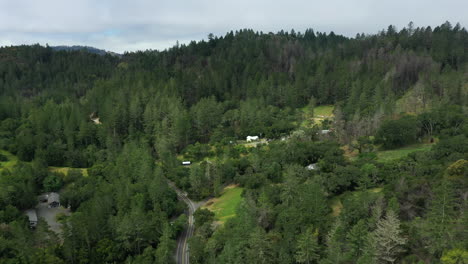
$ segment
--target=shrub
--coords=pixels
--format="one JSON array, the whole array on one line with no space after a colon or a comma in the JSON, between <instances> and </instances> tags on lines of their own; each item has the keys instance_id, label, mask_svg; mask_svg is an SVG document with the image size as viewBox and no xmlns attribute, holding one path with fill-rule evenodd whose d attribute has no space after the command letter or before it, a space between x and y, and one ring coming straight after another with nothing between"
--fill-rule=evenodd
<instances>
[{"instance_id":1,"label":"shrub","mask_svg":"<svg viewBox=\"0 0 468 264\"><path fill-rule=\"evenodd\" d=\"M51 173L44 179L43 183L44 191L48 192L57 191L62 187L63 183L62 179L59 175L58 173Z\"/></svg>"},{"instance_id":2,"label":"shrub","mask_svg":"<svg viewBox=\"0 0 468 264\"><path fill-rule=\"evenodd\" d=\"M388 149L397 148L415 142L417 135L418 131L418 127L417 122L415 118L411 116L406 116L397 120L391 120L385 121L379 129L376 135L375 140L376 144L382 144L383 149Z\"/></svg>"},{"instance_id":3,"label":"shrub","mask_svg":"<svg viewBox=\"0 0 468 264\"><path fill-rule=\"evenodd\" d=\"M1 154L0 155L0 162L4 162L8 161L8 159L5 155Z\"/></svg>"}]
</instances>

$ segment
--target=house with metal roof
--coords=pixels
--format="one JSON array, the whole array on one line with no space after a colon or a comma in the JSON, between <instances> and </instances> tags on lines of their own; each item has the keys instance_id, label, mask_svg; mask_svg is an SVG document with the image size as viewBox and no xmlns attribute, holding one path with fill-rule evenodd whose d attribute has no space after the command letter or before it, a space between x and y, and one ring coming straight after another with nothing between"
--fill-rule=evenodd
<instances>
[{"instance_id":1,"label":"house with metal roof","mask_svg":"<svg viewBox=\"0 0 468 264\"><path fill-rule=\"evenodd\" d=\"M49 208L58 207L60 206L60 197L58 193L52 192L48 194L47 199L48 206Z\"/></svg>"}]
</instances>

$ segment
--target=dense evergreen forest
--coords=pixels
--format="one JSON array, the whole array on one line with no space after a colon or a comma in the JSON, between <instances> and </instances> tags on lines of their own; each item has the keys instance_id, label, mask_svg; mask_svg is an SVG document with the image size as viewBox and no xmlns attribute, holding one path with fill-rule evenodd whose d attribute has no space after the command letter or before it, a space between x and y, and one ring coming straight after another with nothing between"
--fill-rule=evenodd
<instances>
[{"instance_id":1,"label":"dense evergreen forest","mask_svg":"<svg viewBox=\"0 0 468 264\"><path fill-rule=\"evenodd\" d=\"M468 52L468 33L464 27L447 22L434 28L408 26L398 31L393 25L374 35L359 34L353 38L315 31L264 33L247 29L228 33L224 36L208 35L208 40L179 45L163 51L151 50L114 55L92 53L85 50L57 50L39 45L0 47L0 263L173 263L177 238L186 225L185 206L166 182L168 178L196 201L220 196L225 186L232 185L243 190L234 216L222 222L209 209L199 209L195 214L196 231L190 242L190 263L468 263ZM61 202L72 213L58 217L63 227L60 234L53 232L40 218L36 228L31 229L24 210L36 207L39 193L60 192ZM394 153L416 145L429 147L397 158L382 159L382 153ZM332 116L318 116L314 111L325 105L334 107ZM258 135L263 141L250 145L243 141L248 136ZM192 166L181 166L184 160L191 160Z\"/></svg>"}]
</instances>

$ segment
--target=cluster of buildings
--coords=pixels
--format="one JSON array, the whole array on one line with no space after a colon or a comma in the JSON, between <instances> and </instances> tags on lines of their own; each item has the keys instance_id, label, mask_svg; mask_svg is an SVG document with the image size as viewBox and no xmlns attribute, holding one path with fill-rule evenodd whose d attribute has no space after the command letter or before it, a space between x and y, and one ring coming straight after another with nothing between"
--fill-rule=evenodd
<instances>
[{"instance_id":1,"label":"cluster of buildings","mask_svg":"<svg viewBox=\"0 0 468 264\"><path fill-rule=\"evenodd\" d=\"M60 205L60 196L57 192L52 192L39 196L39 202L42 203L47 203L47 207L49 208L53 208L61 206ZM25 211L25 213L29 220L29 224L31 228L35 228L36 227L38 222L38 218L36 209L29 209Z\"/></svg>"}]
</instances>

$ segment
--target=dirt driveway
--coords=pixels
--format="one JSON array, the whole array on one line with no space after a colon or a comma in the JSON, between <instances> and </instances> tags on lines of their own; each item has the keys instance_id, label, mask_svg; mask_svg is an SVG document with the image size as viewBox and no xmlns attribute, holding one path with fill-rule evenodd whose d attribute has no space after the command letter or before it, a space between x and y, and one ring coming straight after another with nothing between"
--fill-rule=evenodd
<instances>
[{"instance_id":1,"label":"dirt driveway","mask_svg":"<svg viewBox=\"0 0 468 264\"><path fill-rule=\"evenodd\" d=\"M70 210L65 208L61 206L60 207L48 208L48 206L47 202L43 202L45 203L39 203L36 207L36 212L40 222L41 220L40 218L44 219L48 224L51 230L58 234L61 234L62 230L62 224L58 222L57 221L56 216L61 213L66 215L70 215Z\"/></svg>"}]
</instances>

